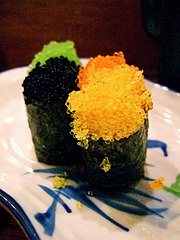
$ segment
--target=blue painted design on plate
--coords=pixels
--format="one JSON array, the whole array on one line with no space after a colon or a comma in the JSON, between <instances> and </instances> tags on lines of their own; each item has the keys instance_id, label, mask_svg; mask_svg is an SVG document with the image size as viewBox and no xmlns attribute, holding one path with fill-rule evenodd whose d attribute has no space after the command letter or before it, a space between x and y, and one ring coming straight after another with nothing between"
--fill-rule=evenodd
<instances>
[{"instance_id":1,"label":"blue painted design on plate","mask_svg":"<svg viewBox=\"0 0 180 240\"><path fill-rule=\"evenodd\" d=\"M45 169L34 169L33 173L46 173L51 174L46 178L52 178L58 175L69 180L73 181L74 184L68 185L64 188L60 189L52 189L48 187L43 185L38 186L44 191L52 198L52 202L49 208L43 213L36 213L34 217L41 224L44 229L44 233L49 236L53 236L55 225L56 210L57 204L60 204L67 213L71 213L72 211L70 207L67 204L64 199L74 199L98 214L116 226L120 228L125 231L129 231L128 227L121 224L112 218L95 203L94 200L95 199L102 203L115 209L125 213L132 214L140 216L149 215L154 215L161 218L165 217L161 214L169 208L153 208L147 207L144 203L139 200L139 197L153 201L162 202L162 200L148 193L136 188L130 188L128 192L124 192L116 191L110 194L102 192L93 192L93 197L88 195L88 186L83 175L77 175L72 172L69 168L62 166L58 167L51 168ZM164 142L155 140L148 140L147 145L148 148L160 148L163 152L165 157L167 154L167 146ZM144 176L141 181L151 181L155 179L145 176ZM154 165L147 164L147 166L154 167ZM64 176L64 172L66 172L68 176ZM66 198L62 199L62 196Z\"/></svg>"},{"instance_id":2,"label":"blue painted design on plate","mask_svg":"<svg viewBox=\"0 0 180 240\"><path fill-rule=\"evenodd\" d=\"M167 144L161 141L157 140L148 140L147 143L147 148L160 148L163 152L164 156L168 156L167 148Z\"/></svg>"},{"instance_id":3,"label":"blue painted design on plate","mask_svg":"<svg viewBox=\"0 0 180 240\"><path fill-rule=\"evenodd\" d=\"M98 206L93 200L95 199L115 209L129 214L133 214L141 216L148 215L155 215L161 218L164 218L162 214L163 212L167 211L167 208L149 208L143 203L138 200L138 196L149 199L153 201L162 202L162 200L147 193L138 189L130 188L127 193L123 193L119 191L116 191L110 194L99 192L94 192L93 197L87 196L88 188L88 184L80 180L76 181L78 177L73 174L72 175L69 169L66 179L70 179L75 181L76 185L68 185L64 188L60 189L52 189L42 185L38 185L53 199L52 204L45 213L36 213L35 216L36 220L43 226L45 234L52 236L54 231L55 225L55 214L57 203L59 203L65 210L68 214L72 211L61 197L61 196L65 196L67 198L71 198L79 202L85 206L92 210L113 224L125 231L130 231L127 227L121 224L113 219L101 209ZM50 169L45 169L45 172L54 173L54 169L48 168ZM62 170L59 176L63 177L63 173ZM44 170L39 169L40 173ZM151 178L145 179L151 181Z\"/></svg>"}]
</instances>

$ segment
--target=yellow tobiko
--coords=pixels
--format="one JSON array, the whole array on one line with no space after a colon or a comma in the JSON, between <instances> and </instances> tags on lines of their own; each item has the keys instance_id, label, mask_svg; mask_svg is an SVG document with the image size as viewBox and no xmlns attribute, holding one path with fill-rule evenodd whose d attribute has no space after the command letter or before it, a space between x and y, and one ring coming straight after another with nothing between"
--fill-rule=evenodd
<instances>
[{"instance_id":1,"label":"yellow tobiko","mask_svg":"<svg viewBox=\"0 0 180 240\"><path fill-rule=\"evenodd\" d=\"M66 179L62 177L56 176L53 181L53 184L54 188L60 189L61 188L65 188L66 186Z\"/></svg>"},{"instance_id":2,"label":"yellow tobiko","mask_svg":"<svg viewBox=\"0 0 180 240\"><path fill-rule=\"evenodd\" d=\"M72 129L71 133L78 139L81 146L88 148L88 139L97 140L100 138L108 142L109 141L119 140L128 137L139 130L143 126L144 121L147 117L147 111L152 108L151 93L147 91L145 86L143 72L136 67L121 63L122 64L109 64L110 60L108 59L106 68L104 57L102 67L91 67L93 65L93 59L90 60L91 64L89 69L85 66L85 81L88 79L87 83L81 85L81 91L74 91L70 93L66 103L68 109L68 113L71 113L73 120L71 124Z\"/></svg>"}]
</instances>

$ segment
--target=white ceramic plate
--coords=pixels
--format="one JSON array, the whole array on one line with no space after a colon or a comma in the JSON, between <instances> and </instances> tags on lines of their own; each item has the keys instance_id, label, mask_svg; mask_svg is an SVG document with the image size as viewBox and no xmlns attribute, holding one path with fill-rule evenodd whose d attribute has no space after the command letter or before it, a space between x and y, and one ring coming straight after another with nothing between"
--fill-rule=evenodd
<instances>
[{"instance_id":1,"label":"white ceramic plate","mask_svg":"<svg viewBox=\"0 0 180 240\"><path fill-rule=\"evenodd\" d=\"M7 71L0 74L0 188L0 199L1 203L10 209L25 230L30 239L81 240L108 240L155 239L179 239L180 233L180 200L178 196L180 190L180 186L176 189L176 195L166 189L158 190L152 190L150 186L150 179L157 179L161 177L165 178L164 185L169 187L175 182L180 172L180 97L179 93L172 92L165 87L146 81L147 87L153 93L154 108L150 113L150 119L149 140L159 140L149 142L149 146L147 159L146 174L147 178L140 181L136 188L125 194L121 194L117 193L116 202L111 198L104 196L87 196L83 189L76 189L71 181L68 183L73 185L64 192L67 196L62 196L64 191L56 191L53 187L53 178L60 170L37 162L34 152L30 132L27 121L21 86L23 80L26 75L27 68L23 67ZM80 200L82 207L78 208L76 203ZM166 143L168 156L165 156Z\"/></svg>"}]
</instances>

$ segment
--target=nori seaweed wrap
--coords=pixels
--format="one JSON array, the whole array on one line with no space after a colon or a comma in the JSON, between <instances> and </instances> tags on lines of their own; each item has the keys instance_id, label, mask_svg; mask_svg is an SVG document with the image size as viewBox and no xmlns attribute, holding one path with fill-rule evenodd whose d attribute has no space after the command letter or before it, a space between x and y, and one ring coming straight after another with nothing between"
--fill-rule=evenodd
<instances>
[{"instance_id":1,"label":"nori seaweed wrap","mask_svg":"<svg viewBox=\"0 0 180 240\"><path fill-rule=\"evenodd\" d=\"M152 108L151 93L147 91L143 78L143 74L137 67L126 64L123 53L116 53L112 56L99 56L95 58L91 58L88 64L80 70L78 77L78 86L81 91L72 91L69 95L66 104L73 120L71 123L71 133L78 141L78 145L82 146L84 160L86 167L87 180L91 189L112 190L115 188L126 189L133 184L143 176L146 156L146 144L148 133L148 110Z\"/></svg>"},{"instance_id":2,"label":"nori seaweed wrap","mask_svg":"<svg viewBox=\"0 0 180 240\"><path fill-rule=\"evenodd\" d=\"M144 167L146 156L146 145L148 133L148 120L146 120L144 126L137 132L133 134L127 138L124 138L118 141L116 140L107 144L102 138L96 141L90 140L89 145L87 149L83 149L83 154L85 161L86 165L87 177L88 182L91 189L112 190L116 188L120 188L121 190L125 190L132 184L133 184L142 177L144 176Z\"/></svg>"},{"instance_id":3,"label":"nori seaweed wrap","mask_svg":"<svg viewBox=\"0 0 180 240\"><path fill-rule=\"evenodd\" d=\"M75 63L78 57L73 55L74 61L71 61L67 58L63 56L49 58L43 54L40 55L46 58L44 63L37 62L35 67L32 68L22 85L24 89L23 93L26 106L28 121L31 132L36 154L38 161L55 165L69 165L75 163L76 159L78 159L81 153L80 149L77 145L76 141L70 134L70 125L71 117L65 112L67 111L65 103L69 93L73 90L77 90L76 81L80 66ZM67 51L74 51L74 49L70 49ZM72 48L72 42L70 47ZM49 49L53 50L53 47ZM51 51L50 55L53 55Z\"/></svg>"}]
</instances>

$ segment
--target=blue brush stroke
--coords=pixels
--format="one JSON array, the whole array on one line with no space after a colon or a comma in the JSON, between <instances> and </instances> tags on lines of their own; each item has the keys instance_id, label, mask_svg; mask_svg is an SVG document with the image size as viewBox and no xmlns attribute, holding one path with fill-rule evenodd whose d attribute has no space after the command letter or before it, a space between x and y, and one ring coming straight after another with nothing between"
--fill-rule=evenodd
<instances>
[{"instance_id":1,"label":"blue brush stroke","mask_svg":"<svg viewBox=\"0 0 180 240\"><path fill-rule=\"evenodd\" d=\"M44 229L44 233L48 235L48 236L52 236L54 232L55 226L55 215L57 203L57 201L55 197L52 203L45 213L36 213L35 215L35 219L42 225Z\"/></svg>"},{"instance_id":2,"label":"blue brush stroke","mask_svg":"<svg viewBox=\"0 0 180 240\"><path fill-rule=\"evenodd\" d=\"M146 181L152 181L156 179L148 177L147 176L143 176L142 179Z\"/></svg>"},{"instance_id":3,"label":"blue brush stroke","mask_svg":"<svg viewBox=\"0 0 180 240\"><path fill-rule=\"evenodd\" d=\"M164 155L164 156L168 156L167 149L167 144L161 141L157 140L148 140L147 143L147 148L159 148L163 151Z\"/></svg>"},{"instance_id":4,"label":"blue brush stroke","mask_svg":"<svg viewBox=\"0 0 180 240\"><path fill-rule=\"evenodd\" d=\"M61 174L67 171L68 169L69 168L65 166L61 166L59 167L50 168L42 169L33 169L34 174L35 173L48 173L57 174ZM31 174L32 172L27 172L22 175L24 175Z\"/></svg>"},{"instance_id":5,"label":"blue brush stroke","mask_svg":"<svg viewBox=\"0 0 180 240\"><path fill-rule=\"evenodd\" d=\"M71 210L68 206L59 196L59 194L60 192L56 190L57 191L52 190L49 188L45 186L41 185L39 185L47 194L48 192L48 196L49 195L62 205L66 211L66 212L70 213L71 211ZM62 194L65 196L66 196L66 194ZM68 198L70 198L69 196Z\"/></svg>"},{"instance_id":6,"label":"blue brush stroke","mask_svg":"<svg viewBox=\"0 0 180 240\"><path fill-rule=\"evenodd\" d=\"M52 236L54 231L55 225L55 214L57 202L58 202L64 207L66 211L70 213L71 209L68 206L58 195L63 195L69 198L71 198L82 203L84 205L97 213L112 223L125 231L129 231L129 229L116 221L109 216L96 205L87 195L87 189L88 191L87 184L80 183L77 187L71 186L67 186L66 188L54 191L47 187L42 185L38 185L54 199L52 204L46 213L37 213L35 216L36 220L42 225L47 235ZM152 209L147 207L134 198L131 197L124 194L119 193L115 196L111 197L103 195L94 195L94 197L101 202L123 212L139 215L149 215L154 214L162 218L164 217L159 213L161 213L167 210L167 208L162 208ZM140 191L136 191L136 194L156 200L161 200L159 199L154 199L153 196L147 194ZM132 189L129 193L133 193ZM122 204L126 204L130 204L127 206Z\"/></svg>"},{"instance_id":7,"label":"blue brush stroke","mask_svg":"<svg viewBox=\"0 0 180 240\"><path fill-rule=\"evenodd\" d=\"M143 207L144 208L138 207L131 207L127 206L115 201L102 198L96 197L94 198L96 198L107 205L113 208L121 211L126 213L138 215L142 216L143 215L150 215L154 214L160 216L162 219L163 217L163 216L159 214L161 213L168 210L166 209L168 208L161 208L153 209L152 207L152 209L145 207L147 208Z\"/></svg>"},{"instance_id":8,"label":"blue brush stroke","mask_svg":"<svg viewBox=\"0 0 180 240\"><path fill-rule=\"evenodd\" d=\"M62 191L64 191L68 194L75 200L80 202L84 205L97 213L118 227L126 231L128 231L130 230L126 227L122 225L113 219L109 216L103 211L91 200L90 199L87 195L85 189L87 190L85 186L86 185L80 185L76 188L73 186L68 186ZM61 193L61 190L60 191Z\"/></svg>"},{"instance_id":9,"label":"blue brush stroke","mask_svg":"<svg viewBox=\"0 0 180 240\"><path fill-rule=\"evenodd\" d=\"M64 207L66 211L70 213L71 209L68 206L60 197L60 195L73 199L80 202L87 207L118 227L126 231L129 231L129 229L116 221L109 216L103 211L93 202L93 198L87 196L88 185L80 181L77 186L65 186L67 187L62 189L56 190L52 190L44 185L39 185L46 193L54 199L52 204L50 208L48 209L46 213L39 213L35 215L36 220L43 226L46 234L50 236L53 234L55 225L55 216L56 206L58 202ZM103 203L109 206L122 212L143 216L144 215L150 215L154 214L162 218L164 217L160 214L167 211L167 208L149 208L136 199L126 194L128 193L115 192L113 195L108 195L101 193L95 193L93 197ZM159 199L152 196L139 190L135 189L130 189L129 194L134 194L142 196L147 198L161 202L163 200Z\"/></svg>"},{"instance_id":10,"label":"blue brush stroke","mask_svg":"<svg viewBox=\"0 0 180 240\"><path fill-rule=\"evenodd\" d=\"M162 199L155 197L140 190L136 189L130 189L129 193L132 194L139 195L144 197L147 198L160 202L162 202Z\"/></svg>"},{"instance_id":11,"label":"blue brush stroke","mask_svg":"<svg viewBox=\"0 0 180 240\"><path fill-rule=\"evenodd\" d=\"M57 174L61 174L69 170L69 168L65 166L62 166L58 167L51 168L41 169L34 169L33 172L38 173L50 173Z\"/></svg>"},{"instance_id":12,"label":"blue brush stroke","mask_svg":"<svg viewBox=\"0 0 180 240\"><path fill-rule=\"evenodd\" d=\"M159 209L156 211L152 209L147 207L139 201L126 194L116 193L116 196L113 196L113 198L108 196L104 196L100 194L100 195L94 197L96 198L102 202L107 204L108 205L117 209L118 210L130 213L139 215L140 213L144 215L153 214L154 214L162 218L164 217L158 213L161 212L168 210L166 209ZM126 205L122 205L123 202ZM134 208L135 206L136 208L136 209ZM128 208L127 206L128 204ZM140 212L139 210L140 208Z\"/></svg>"},{"instance_id":13,"label":"blue brush stroke","mask_svg":"<svg viewBox=\"0 0 180 240\"><path fill-rule=\"evenodd\" d=\"M59 192L58 194L54 191L47 187L42 185L39 185L45 192L53 198L53 201L51 205L47 210L45 213L36 213L35 215L35 219L42 225L44 229L44 233L48 235L48 236L52 236L54 232L55 226L55 215L57 204L58 203L59 203L63 206L67 213L71 213L72 212L68 205L59 197ZM67 197L70 198L70 197L63 193L62 194L62 195Z\"/></svg>"},{"instance_id":14,"label":"blue brush stroke","mask_svg":"<svg viewBox=\"0 0 180 240\"><path fill-rule=\"evenodd\" d=\"M103 193L94 192L93 198L87 195L88 189L88 185L85 180L85 176L72 173L70 169L66 167L61 166L57 167L45 169L36 169L32 171L35 173L46 173L53 174L48 176L48 178L51 178L58 174L62 177L67 179L72 180L76 183L76 186L69 185L62 189L54 190L42 185L38 185L53 199L52 203L45 213L39 213L35 214L35 219L43 226L45 234L49 236L53 236L55 225L55 218L56 208L58 203L64 208L67 213L73 212L61 197L62 195L68 199L74 199L95 212L116 226L124 230L125 231L129 231L129 229L113 219L95 204L93 200L94 199L122 212L133 214L141 216L146 215L155 215L161 218L165 218L160 214L168 210L165 208L150 208L145 205L135 198L134 196L140 196L155 201L162 202L162 200L147 193L143 191L134 188L130 188L128 192L124 193L116 191L111 195ZM161 148L165 156L167 156L167 145L161 141L155 140L148 140L147 145L148 148ZM151 181L155 179L145 176L141 179L147 181ZM62 175L66 171L67 176ZM147 166L152 166L154 165L147 164Z\"/></svg>"}]
</instances>

